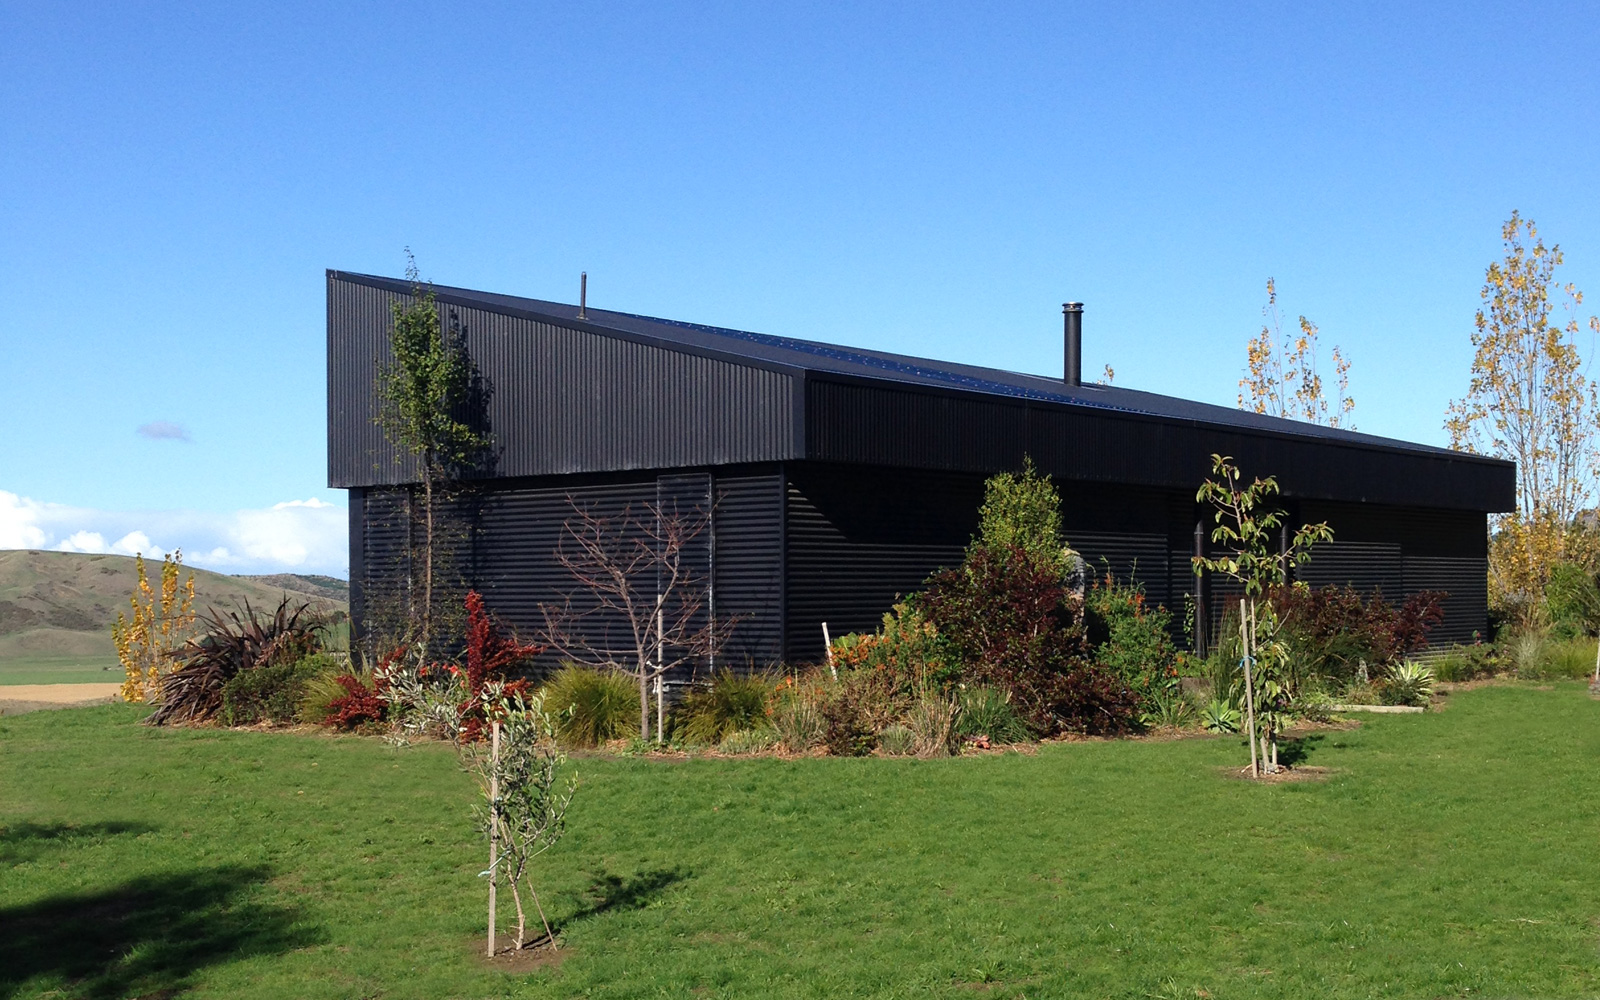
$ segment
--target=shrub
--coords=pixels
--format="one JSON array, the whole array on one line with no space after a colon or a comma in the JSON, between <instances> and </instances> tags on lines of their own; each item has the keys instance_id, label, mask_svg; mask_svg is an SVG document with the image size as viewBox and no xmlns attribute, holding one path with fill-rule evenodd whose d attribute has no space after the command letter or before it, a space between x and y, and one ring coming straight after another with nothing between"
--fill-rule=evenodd
<instances>
[{"instance_id":1,"label":"shrub","mask_svg":"<svg viewBox=\"0 0 1600 1000\"><path fill-rule=\"evenodd\" d=\"M625 736L637 730L638 689L633 679L618 673L603 671L569 663L556 672L545 685L542 692L543 704L552 715L560 739L569 746L590 747Z\"/></svg>"},{"instance_id":2,"label":"shrub","mask_svg":"<svg viewBox=\"0 0 1600 1000\"><path fill-rule=\"evenodd\" d=\"M1380 689L1380 698L1385 705L1425 706L1433 693L1434 676L1430 668L1414 661L1407 661L1391 667Z\"/></svg>"},{"instance_id":3,"label":"shrub","mask_svg":"<svg viewBox=\"0 0 1600 1000\"><path fill-rule=\"evenodd\" d=\"M335 728L347 730L355 729L382 722L388 706L380 694L382 683L378 678L373 678L370 684L363 676L346 673L336 676L335 681L345 693L330 702L323 724Z\"/></svg>"},{"instance_id":4,"label":"shrub","mask_svg":"<svg viewBox=\"0 0 1600 1000\"><path fill-rule=\"evenodd\" d=\"M1123 732L1135 726L1139 699L1123 680L1087 659L1077 598L1064 588L1057 566L1017 547L1002 553L977 546L969 551L962 568L935 573L918 603L963 664L963 677L970 684L998 687L1009 693L1016 710L1036 732Z\"/></svg>"},{"instance_id":5,"label":"shrub","mask_svg":"<svg viewBox=\"0 0 1600 1000\"><path fill-rule=\"evenodd\" d=\"M774 689L772 680L761 674L742 675L726 669L716 674L708 686L691 691L673 713L674 738L693 745L716 745L731 733L769 725L768 708Z\"/></svg>"},{"instance_id":6,"label":"shrub","mask_svg":"<svg viewBox=\"0 0 1600 1000\"><path fill-rule=\"evenodd\" d=\"M822 726L821 742L832 754L840 756L860 756L873 752L880 731L903 716L911 700L896 677L883 670L854 670L841 673L836 683L822 687L818 705Z\"/></svg>"},{"instance_id":7,"label":"shrub","mask_svg":"<svg viewBox=\"0 0 1600 1000\"><path fill-rule=\"evenodd\" d=\"M1546 606L1552 631L1557 637L1566 638L1600 633L1600 590L1593 575L1582 566L1571 562L1559 562L1552 567L1545 591Z\"/></svg>"},{"instance_id":8,"label":"shrub","mask_svg":"<svg viewBox=\"0 0 1600 1000\"><path fill-rule=\"evenodd\" d=\"M286 595L271 615L256 611L247 601L241 611L211 611L200 618L203 634L186 642L173 658L180 665L161 681L161 705L146 719L151 725L207 721L221 710L225 684L242 671L299 660L320 648L325 623L305 602L292 608Z\"/></svg>"},{"instance_id":9,"label":"shrub","mask_svg":"<svg viewBox=\"0 0 1600 1000\"><path fill-rule=\"evenodd\" d=\"M983 736L996 743L1019 743L1031 740L1034 734L1016 711L1007 692L997 688L980 686L964 690L959 695L955 726L956 735L968 738Z\"/></svg>"},{"instance_id":10,"label":"shrub","mask_svg":"<svg viewBox=\"0 0 1600 1000\"><path fill-rule=\"evenodd\" d=\"M1142 585L1135 583L1121 584L1109 572L1087 592L1085 604L1086 637L1093 650L1094 662L1122 680L1144 697L1152 699L1175 675L1176 658L1170 635L1171 615L1163 606L1147 604Z\"/></svg>"},{"instance_id":11,"label":"shrub","mask_svg":"<svg viewBox=\"0 0 1600 1000\"><path fill-rule=\"evenodd\" d=\"M301 685L301 693L296 708L296 717L301 722L319 725L327 723L333 702L350 693L337 681L340 675L349 673L356 677L363 687L371 688L373 681L369 671L352 672L348 661L338 656L328 656L332 663L329 668L307 675Z\"/></svg>"},{"instance_id":12,"label":"shrub","mask_svg":"<svg viewBox=\"0 0 1600 1000\"><path fill-rule=\"evenodd\" d=\"M1315 722L1327 722L1331 717L1335 702L1328 694L1318 688L1299 693L1292 702L1290 708L1292 714L1302 719Z\"/></svg>"},{"instance_id":13,"label":"shrub","mask_svg":"<svg viewBox=\"0 0 1600 1000\"><path fill-rule=\"evenodd\" d=\"M893 612L885 614L878 632L868 634L852 633L834 640L831 650L836 670L870 669L886 671L906 686L943 685L953 680L961 667L932 623L910 601L894 604Z\"/></svg>"},{"instance_id":14,"label":"shrub","mask_svg":"<svg viewBox=\"0 0 1600 1000\"><path fill-rule=\"evenodd\" d=\"M1485 643L1477 643L1470 645L1455 645L1431 662L1437 680L1451 682L1464 682L1497 674L1502 666L1500 654L1495 646Z\"/></svg>"},{"instance_id":15,"label":"shrub","mask_svg":"<svg viewBox=\"0 0 1600 1000\"><path fill-rule=\"evenodd\" d=\"M236 726L265 721L277 724L287 724L296 721L299 715L299 704L311 679L320 675L341 672L347 668L342 657L321 652L292 662L262 665L239 673L223 684L221 718L225 725Z\"/></svg>"},{"instance_id":16,"label":"shrub","mask_svg":"<svg viewBox=\"0 0 1600 1000\"><path fill-rule=\"evenodd\" d=\"M733 732L724 737L718 745L719 751L726 754L737 755L760 753L771 749L780 741L777 731L769 726L762 726L756 728L744 729Z\"/></svg>"},{"instance_id":17,"label":"shrub","mask_svg":"<svg viewBox=\"0 0 1600 1000\"><path fill-rule=\"evenodd\" d=\"M886 756L905 756L914 752L915 737L911 729L899 723L892 723L879 733L877 742L879 752Z\"/></svg>"},{"instance_id":18,"label":"shrub","mask_svg":"<svg viewBox=\"0 0 1600 1000\"><path fill-rule=\"evenodd\" d=\"M1363 661L1373 667L1388 667L1426 649L1428 632L1443 619L1442 603L1447 594L1430 591L1410 595L1398 606L1392 605L1378 592L1365 599L1354 587L1333 585L1314 589L1301 584L1275 590L1270 601L1283 623L1292 672L1291 687L1315 676L1346 683L1356 676Z\"/></svg>"},{"instance_id":19,"label":"shrub","mask_svg":"<svg viewBox=\"0 0 1600 1000\"><path fill-rule=\"evenodd\" d=\"M926 689L912 705L907 715L905 724L911 735L911 752L922 758L929 758L949 756L954 749L955 723L958 713L958 704L953 700Z\"/></svg>"}]
</instances>

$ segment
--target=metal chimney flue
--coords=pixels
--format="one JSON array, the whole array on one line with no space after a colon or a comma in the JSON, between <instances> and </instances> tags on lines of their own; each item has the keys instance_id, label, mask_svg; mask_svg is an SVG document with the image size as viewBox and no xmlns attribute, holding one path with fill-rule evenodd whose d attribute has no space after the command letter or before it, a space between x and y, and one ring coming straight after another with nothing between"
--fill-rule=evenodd
<instances>
[{"instance_id":1,"label":"metal chimney flue","mask_svg":"<svg viewBox=\"0 0 1600 1000\"><path fill-rule=\"evenodd\" d=\"M1079 302L1069 302L1063 304L1064 322L1064 382L1070 386L1081 386L1082 370L1082 322L1083 304Z\"/></svg>"},{"instance_id":2,"label":"metal chimney flue","mask_svg":"<svg viewBox=\"0 0 1600 1000\"><path fill-rule=\"evenodd\" d=\"M587 276L586 272L581 272L580 277L580 303L577 318L582 321L587 319L586 310Z\"/></svg>"}]
</instances>

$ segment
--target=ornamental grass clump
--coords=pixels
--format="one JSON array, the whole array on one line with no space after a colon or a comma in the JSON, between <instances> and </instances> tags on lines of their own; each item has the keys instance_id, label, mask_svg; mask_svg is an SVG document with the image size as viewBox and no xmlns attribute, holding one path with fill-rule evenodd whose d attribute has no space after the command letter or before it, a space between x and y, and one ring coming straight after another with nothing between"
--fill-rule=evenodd
<instances>
[{"instance_id":1,"label":"ornamental grass clump","mask_svg":"<svg viewBox=\"0 0 1600 1000\"><path fill-rule=\"evenodd\" d=\"M568 663L555 673L543 687L541 694L563 744L570 747L594 747L636 732L638 707L637 690L633 679L627 675Z\"/></svg>"},{"instance_id":2,"label":"ornamental grass clump","mask_svg":"<svg viewBox=\"0 0 1600 1000\"><path fill-rule=\"evenodd\" d=\"M1034 734L1013 706L1009 693L996 687L979 686L960 691L958 698L954 726L955 734L963 738L972 739L985 736L991 743L1006 744L1022 743L1034 739Z\"/></svg>"},{"instance_id":3,"label":"ornamental grass clump","mask_svg":"<svg viewBox=\"0 0 1600 1000\"><path fill-rule=\"evenodd\" d=\"M738 674L725 668L716 674L709 685L691 691L673 712L673 737L684 744L705 746L716 745L732 733L770 726L769 707L776 684L764 674Z\"/></svg>"}]
</instances>

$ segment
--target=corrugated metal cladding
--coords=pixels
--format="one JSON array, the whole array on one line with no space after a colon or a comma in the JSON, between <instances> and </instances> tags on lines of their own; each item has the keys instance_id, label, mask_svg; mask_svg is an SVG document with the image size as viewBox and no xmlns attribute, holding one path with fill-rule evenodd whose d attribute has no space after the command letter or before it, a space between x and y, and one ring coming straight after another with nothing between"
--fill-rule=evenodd
<instances>
[{"instance_id":1,"label":"corrugated metal cladding","mask_svg":"<svg viewBox=\"0 0 1600 1000\"><path fill-rule=\"evenodd\" d=\"M579 508L617 524L644 515L650 503L676 512L692 525L710 507L713 487L718 501L710 524L701 525L685 546L684 563L699 587L712 580L707 612L739 619L724 661L736 669L778 661L780 560L777 476L717 479L703 473L566 485L502 485L463 493L445 503L438 520L442 544L460 548L456 573L441 573L435 587L455 601L468 586L480 590L493 613L526 640L538 636L545 624L545 606L585 611L595 604L558 559L566 529ZM413 568L420 563L420 535L407 487L365 490L363 531L359 535L362 575L356 584L364 599L352 611L361 634L396 634L421 585ZM627 652L633 644L621 615L585 619L581 632L592 641ZM560 661L559 650L542 657L546 668Z\"/></svg>"},{"instance_id":2,"label":"corrugated metal cladding","mask_svg":"<svg viewBox=\"0 0 1600 1000\"><path fill-rule=\"evenodd\" d=\"M974 474L872 469L797 463L787 467L789 476L786 540L788 604L786 657L793 662L814 662L823 656L821 624L826 621L832 634L874 629L898 597L915 592L936 569L957 565L977 529L985 477ZM1069 542L1086 559L1092 571L1142 583L1150 600L1173 607L1175 619L1182 615L1184 589L1174 589L1169 525L1174 509L1172 497L1158 491L1063 483L1063 530ZM1183 510L1178 523L1192 531L1186 516L1193 504Z\"/></svg>"},{"instance_id":3,"label":"corrugated metal cladding","mask_svg":"<svg viewBox=\"0 0 1600 1000\"><path fill-rule=\"evenodd\" d=\"M1486 468L1479 460L1418 452L1402 452L1346 443L1207 426L1128 413L1093 411L1013 398L847 382L813 376L806 386L807 458L811 460L981 472L1018 468L1026 455L1059 479L1136 484L1188 491L1189 495L1210 472L1211 453L1233 455L1247 474L1274 474L1288 496L1480 511L1509 509L1515 484L1509 469Z\"/></svg>"},{"instance_id":4,"label":"corrugated metal cladding","mask_svg":"<svg viewBox=\"0 0 1600 1000\"><path fill-rule=\"evenodd\" d=\"M460 305L445 305L446 325L459 330L489 392L486 421L496 448L493 476L501 477L732 464L785 458L797 453L795 376ZM376 424L375 371L388 357L391 293L329 277L329 484L338 487L394 484L415 479L415 468L388 444Z\"/></svg>"}]
</instances>

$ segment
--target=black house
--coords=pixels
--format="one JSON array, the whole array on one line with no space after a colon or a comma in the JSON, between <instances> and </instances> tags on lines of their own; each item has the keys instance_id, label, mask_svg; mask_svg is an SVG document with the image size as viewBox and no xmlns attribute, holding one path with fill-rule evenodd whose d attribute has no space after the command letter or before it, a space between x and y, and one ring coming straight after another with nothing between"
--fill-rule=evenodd
<instances>
[{"instance_id":1,"label":"black house","mask_svg":"<svg viewBox=\"0 0 1600 1000\"><path fill-rule=\"evenodd\" d=\"M694 557L710 587L713 614L740 617L728 658L743 664L820 659L823 621L834 633L872 628L898 595L912 591L934 568L955 564L975 529L985 476L1022 467L1025 455L1056 480L1068 540L1095 565L1141 581L1150 597L1180 614L1193 594L1203 628L1217 619L1219 581L1196 581L1190 566L1209 529L1193 498L1215 452L1234 456L1248 475L1276 475L1292 522L1329 521L1336 534L1298 574L1308 584L1347 583L1394 598L1421 590L1447 591L1446 618L1434 641L1467 641L1486 624L1486 514L1511 510L1515 489L1512 463L1127 389L1080 383L1076 307L1067 309L1066 378L1029 375L456 288L437 287L437 302L479 369L488 393L485 417L494 442L495 466L458 499L457 577L482 591L496 614L528 633L538 627L540 601L557 601L572 585L553 554L574 500L603 510L670 498L714 511ZM376 424L375 370L386 355L392 303L411 294L404 281L332 271L327 274L329 485L349 490L352 614L359 632L381 601L401 600L413 578L412 461L391 447Z\"/></svg>"}]
</instances>

